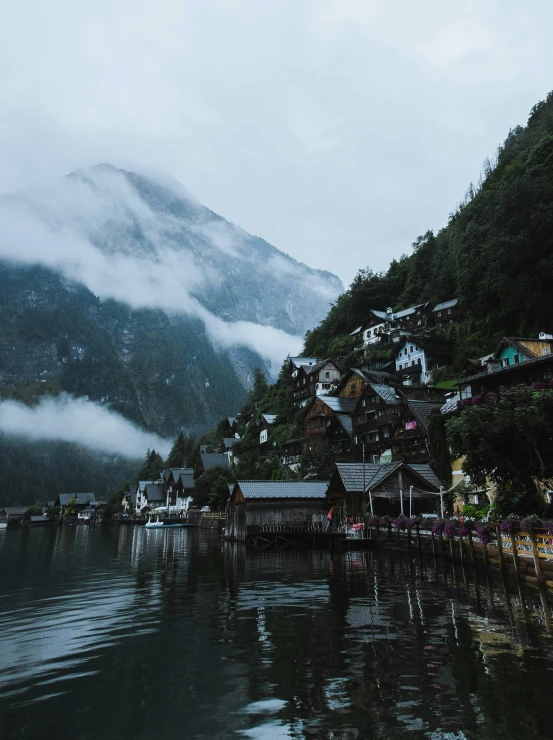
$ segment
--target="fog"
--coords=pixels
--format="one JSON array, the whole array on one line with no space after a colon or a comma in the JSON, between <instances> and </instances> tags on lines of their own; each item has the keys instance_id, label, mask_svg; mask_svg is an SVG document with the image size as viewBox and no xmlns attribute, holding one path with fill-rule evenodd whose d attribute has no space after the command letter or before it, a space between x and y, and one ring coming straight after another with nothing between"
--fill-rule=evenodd
<instances>
[{"instance_id":1,"label":"fog","mask_svg":"<svg viewBox=\"0 0 553 740\"><path fill-rule=\"evenodd\" d=\"M169 213L153 211L130 185L123 173L111 167L87 168L82 177L63 178L45 186L29 188L0 200L0 258L19 263L44 265L85 286L101 299L111 298L137 308L160 309L170 314L184 313L201 319L213 344L218 347L246 346L258 352L276 373L286 354L296 354L302 347L302 337L289 334L277 328L248 321L224 321L202 306L201 295L206 288L216 286L227 278L221 264L248 259L241 246L244 231L224 222L193 224L193 229L221 255L223 262L218 265L213 261L183 249L179 241L184 224ZM275 255L267 264L254 267L270 274L272 279L286 280L295 275L300 284L300 290L318 293L330 302L338 292L305 267L284 256ZM179 197L196 202L186 190L174 181L156 179L156 183L170 189ZM138 241L129 239L129 234L138 225L141 237Z\"/></svg>"},{"instance_id":2,"label":"fog","mask_svg":"<svg viewBox=\"0 0 553 740\"><path fill-rule=\"evenodd\" d=\"M31 407L21 403L8 400L0 401L0 431L15 436L19 436L32 441L49 441L58 440L76 443L98 452L111 453L129 458L142 458L148 449L154 448L163 456L167 455L172 444L171 440L164 439L156 434L147 432L110 409L85 399L63 394L55 398L43 398L38 405Z\"/></svg>"}]
</instances>

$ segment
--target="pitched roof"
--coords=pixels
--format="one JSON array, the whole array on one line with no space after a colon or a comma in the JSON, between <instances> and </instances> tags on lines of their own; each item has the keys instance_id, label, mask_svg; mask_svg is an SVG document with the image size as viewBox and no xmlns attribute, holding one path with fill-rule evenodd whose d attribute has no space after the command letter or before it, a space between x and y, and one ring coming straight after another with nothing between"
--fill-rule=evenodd
<instances>
[{"instance_id":1,"label":"pitched roof","mask_svg":"<svg viewBox=\"0 0 553 740\"><path fill-rule=\"evenodd\" d=\"M268 425L272 425L275 423L277 416L276 414L261 414L262 418L265 420Z\"/></svg>"},{"instance_id":2,"label":"pitched roof","mask_svg":"<svg viewBox=\"0 0 553 740\"><path fill-rule=\"evenodd\" d=\"M179 475L179 480L182 484L184 489L190 489L194 488L194 469L186 469Z\"/></svg>"},{"instance_id":3,"label":"pitched roof","mask_svg":"<svg viewBox=\"0 0 553 740\"><path fill-rule=\"evenodd\" d=\"M454 307L458 303L458 299L456 298L438 304L434 307L433 312L444 310L448 308Z\"/></svg>"},{"instance_id":4,"label":"pitched roof","mask_svg":"<svg viewBox=\"0 0 553 740\"><path fill-rule=\"evenodd\" d=\"M401 399L399 399L396 395L395 387L387 385L374 383L370 383L370 385L373 389L387 404L392 405L397 405L401 403Z\"/></svg>"},{"instance_id":5,"label":"pitched roof","mask_svg":"<svg viewBox=\"0 0 553 740\"><path fill-rule=\"evenodd\" d=\"M332 360L327 358L316 363L315 365L305 368L304 369L307 374L311 374L319 371L329 363L333 365L338 369L339 369L335 362Z\"/></svg>"},{"instance_id":6,"label":"pitched roof","mask_svg":"<svg viewBox=\"0 0 553 740\"><path fill-rule=\"evenodd\" d=\"M329 408L336 413L352 415L357 405L358 399L353 399L330 396L316 396L316 400L323 402Z\"/></svg>"},{"instance_id":7,"label":"pitched roof","mask_svg":"<svg viewBox=\"0 0 553 740\"><path fill-rule=\"evenodd\" d=\"M228 456L222 453L202 453L200 456L202 464L204 471L211 469L218 466L226 467L230 467L230 464Z\"/></svg>"},{"instance_id":8,"label":"pitched roof","mask_svg":"<svg viewBox=\"0 0 553 740\"><path fill-rule=\"evenodd\" d=\"M164 488L162 484L154 483L148 483L145 488L145 493L149 503L166 500L166 496Z\"/></svg>"},{"instance_id":9,"label":"pitched roof","mask_svg":"<svg viewBox=\"0 0 553 740\"><path fill-rule=\"evenodd\" d=\"M297 368L303 366L307 366L314 365L319 362L320 362L319 358L309 357L291 357L290 362Z\"/></svg>"},{"instance_id":10,"label":"pitched roof","mask_svg":"<svg viewBox=\"0 0 553 740\"><path fill-rule=\"evenodd\" d=\"M233 437L229 438L225 437L224 439L223 437L223 443L226 448L231 448L235 444L241 440L239 440Z\"/></svg>"},{"instance_id":11,"label":"pitched roof","mask_svg":"<svg viewBox=\"0 0 553 740\"><path fill-rule=\"evenodd\" d=\"M530 359L534 359L540 356L527 347L521 342L528 341L541 341L539 340L530 338L514 337L503 337L498 347L493 355L496 359L505 344L509 345Z\"/></svg>"},{"instance_id":12,"label":"pitched roof","mask_svg":"<svg viewBox=\"0 0 553 740\"><path fill-rule=\"evenodd\" d=\"M27 512L30 507L29 506L21 507L12 506L12 507L8 506L6 507L2 507L3 511L5 511L8 516L22 516Z\"/></svg>"},{"instance_id":13,"label":"pitched roof","mask_svg":"<svg viewBox=\"0 0 553 740\"><path fill-rule=\"evenodd\" d=\"M142 481L138 481L138 490L142 493L143 493L146 485L153 483L160 483L163 481L160 479L152 481L153 480ZM163 472L167 472L169 471L165 471Z\"/></svg>"},{"instance_id":14,"label":"pitched roof","mask_svg":"<svg viewBox=\"0 0 553 740\"><path fill-rule=\"evenodd\" d=\"M409 464L398 462L390 463L348 463L336 463L336 474L340 476L346 492L363 492L363 483L365 483L365 490L375 488L387 477L397 469L402 468L408 473L410 468L420 478L426 486L439 490L440 482L433 470L428 464Z\"/></svg>"},{"instance_id":15,"label":"pitched roof","mask_svg":"<svg viewBox=\"0 0 553 740\"><path fill-rule=\"evenodd\" d=\"M76 505L83 505L95 501L95 493L64 493L58 495L58 498L60 506L66 506L74 497L76 500Z\"/></svg>"},{"instance_id":16,"label":"pitched roof","mask_svg":"<svg viewBox=\"0 0 553 740\"><path fill-rule=\"evenodd\" d=\"M408 403L416 418L425 432L427 431L431 415L434 409L440 410L442 405L443 405L441 401L431 401L411 400L407 399Z\"/></svg>"},{"instance_id":17,"label":"pitched roof","mask_svg":"<svg viewBox=\"0 0 553 740\"><path fill-rule=\"evenodd\" d=\"M337 414L335 417L338 422L342 427L347 434L351 437L353 436L353 424L351 416L346 415L342 414Z\"/></svg>"},{"instance_id":18,"label":"pitched roof","mask_svg":"<svg viewBox=\"0 0 553 740\"><path fill-rule=\"evenodd\" d=\"M268 481L237 481L236 486L238 485L245 499L325 499L328 486L328 482L322 481Z\"/></svg>"}]
</instances>

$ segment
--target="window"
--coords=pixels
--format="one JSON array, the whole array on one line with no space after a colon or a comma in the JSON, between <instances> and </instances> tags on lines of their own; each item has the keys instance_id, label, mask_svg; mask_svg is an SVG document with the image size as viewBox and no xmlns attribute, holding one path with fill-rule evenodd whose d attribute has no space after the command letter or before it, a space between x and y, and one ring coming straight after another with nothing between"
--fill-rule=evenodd
<instances>
[{"instance_id":1,"label":"window","mask_svg":"<svg viewBox=\"0 0 553 740\"><path fill-rule=\"evenodd\" d=\"M364 398L362 401L362 407L365 407L366 405L366 401Z\"/></svg>"},{"instance_id":2,"label":"window","mask_svg":"<svg viewBox=\"0 0 553 740\"><path fill-rule=\"evenodd\" d=\"M415 365L415 361L413 359L411 362L411 366L414 366Z\"/></svg>"},{"instance_id":3,"label":"window","mask_svg":"<svg viewBox=\"0 0 553 740\"><path fill-rule=\"evenodd\" d=\"M386 426L383 431L384 431L384 437L388 437L390 436L390 432L388 427Z\"/></svg>"},{"instance_id":4,"label":"window","mask_svg":"<svg viewBox=\"0 0 553 740\"><path fill-rule=\"evenodd\" d=\"M502 358L500 361L500 366L503 367L507 367L509 364L509 358Z\"/></svg>"},{"instance_id":5,"label":"window","mask_svg":"<svg viewBox=\"0 0 553 740\"><path fill-rule=\"evenodd\" d=\"M452 314L452 310L450 307L448 310L448 315L451 315Z\"/></svg>"},{"instance_id":6,"label":"window","mask_svg":"<svg viewBox=\"0 0 553 740\"><path fill-rule=\"evenodd\" d=\"M330 372L325 372L325 376L328 380L330 377Z\"/></svg>"},{"instance_id":7,"label":"window","mask_svg":"<svg viewBox=\"0 0 553 740\"><path fill-rule=\"evenodd\" d=\"M440 311L439 312L438 310L437 315L439 319L442 315L442 312Z\"/></svg>"},{"instance_id":8,"label":"window","mask_svg":"<svg viewBox=\"0 0 553 740\"><path fill-rule=\"evenodd\" d=\"M409 348L409 352L412 353L413 353L413 346L410 346Z\"/></svg>"},{"instance_id":9,"label":"window","mask_svg":"<svg viewBox=\"0 0 553 740\"><path fill-rule=\"evenodd\" d=\"M521 360L521 358L520 354L516 353L514 356L514 364L519 364Z\"/></svg>"},{"instance_id":10,"label":"window","mask_svg":"<svg viewBox=\"0 0 553 740\"><path fill-rule=\"evenodd\" d=\"M419 326L423 323L422 322L420 319L417 323L418 327Z\"/></svg>"},{"instance_id":11,"label":"window","mask_svg":"<svg viewBox=\"0 0 553 740\"><path fill-rule=\"evenodd\" d=\"M542 350L542 354L544 355L548 355L550 352L549 347L544 347Z\"/></svg>"},{"instance_id":12,"label":"window","mask_svg":"<svg viewBox=\"0 0 553 740\"><path fill-rule=\"evenodd\" d=\"M372 335L372 333L370 329L367 332L367 337L371 337Z\"/></svg>"}]
</instances>

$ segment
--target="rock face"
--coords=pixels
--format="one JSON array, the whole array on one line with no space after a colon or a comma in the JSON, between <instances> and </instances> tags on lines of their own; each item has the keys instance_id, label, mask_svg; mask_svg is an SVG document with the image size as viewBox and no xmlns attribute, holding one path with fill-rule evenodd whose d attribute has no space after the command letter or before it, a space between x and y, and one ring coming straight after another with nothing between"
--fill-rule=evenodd
<instances>
[{"instance_id":1,"label":"rock face","mask_svg":"<svg viewBox=\"0 0 553 740\"><path fill-rule=\"evenodd\" d=\"M169 435L182 428L199 433L225 414L234 412L245 396L255 367L277 370L275 357L297 349L291 342L318 323L343 286L337 277L302 265L258 237L251 236L195 201L177 182L154 179L102 165L75 172L46 188L34 188L0 198L0 307L0 395L31 401L43 393L68 392L105 403L152 431Z\"/></svg>"}]
</instances>

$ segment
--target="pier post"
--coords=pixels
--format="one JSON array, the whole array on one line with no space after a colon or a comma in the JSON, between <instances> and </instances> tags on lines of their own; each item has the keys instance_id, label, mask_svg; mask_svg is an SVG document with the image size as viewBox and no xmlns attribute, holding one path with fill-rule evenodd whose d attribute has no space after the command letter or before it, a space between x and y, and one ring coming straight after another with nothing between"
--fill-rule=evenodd
<instances>
[{"instance_id":1,"label":"pier post","mask_svg":"<svg viewBox=\"0 0 553 740\"><path fill-rule=\"evenodd\" d=\"M474 548L472 538L472 533L469 528L468 537L470 558L472 567L475 568L475 561Z\"/></svg>"},{"instance_id":2,"label":"pier post","mask_svg":"<svg viewBox=\"0 0 553 740\"><path fill-rule=\"evenodd\" d=\"M515 536L514 532L511 531L510 536L512 551L513 564L515 569L515 573L518 580L520 577L520 563L519 558Z\"/></svg>"},{"instance_id":3,"label":"pier post","mask_svg":"<svg viewBox=\"0 0 553 740\"><path fill-rule=\"evenodd\" d=\"M504 570L504 560L503 547L501 535L501 530L499 524L496 524L496 530L497 546L499 561L500 569L503 576Z\"/></svg>"},{"instance_id":4,"label":"pier post","mask_svg":"<svg viewBox=\"0 0 553 740\"><path fill-rule=\"evenodd\" d=\"M531 540L533 557L537 580L539 584L544 584L544 579L542 573L541 566L539 558L539 553L534 533L531 527L529 527L529 531L528 533Z\"/></svg>"}]
</instances>

